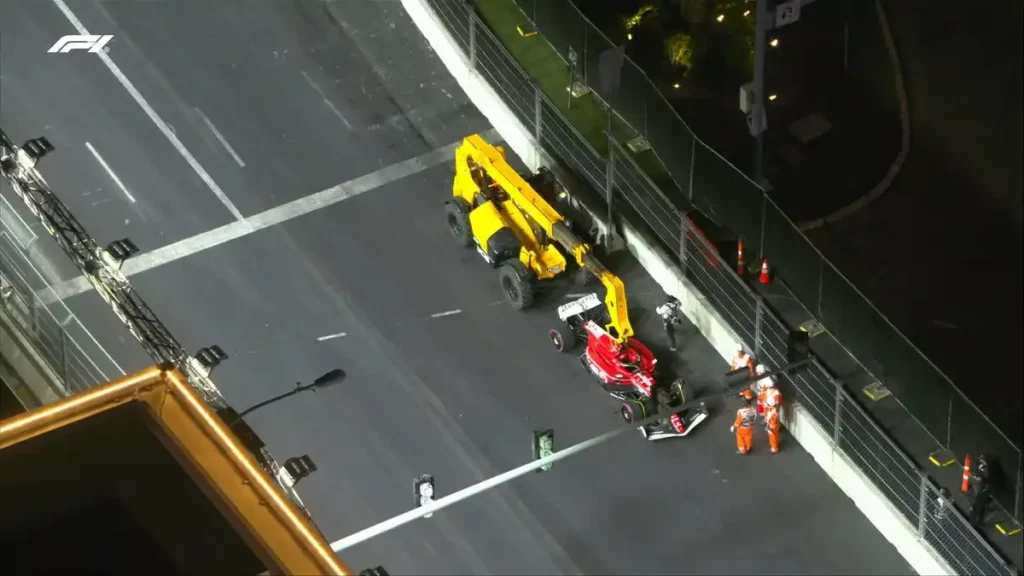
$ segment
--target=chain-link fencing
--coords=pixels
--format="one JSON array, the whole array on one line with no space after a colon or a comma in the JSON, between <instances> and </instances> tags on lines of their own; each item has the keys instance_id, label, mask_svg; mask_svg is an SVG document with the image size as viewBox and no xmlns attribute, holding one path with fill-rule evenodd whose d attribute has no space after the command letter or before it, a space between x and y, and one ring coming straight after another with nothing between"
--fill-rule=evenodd
<instances>
[{"instance_id":1,"label":"chain-link fencing","mask_svg":"<svg viewBox=\"0 0 1024 576\"><path fill-rule=\"evenodd\" d=\"M735 273L684 212L688 201L730 225L755 253L769 249L779 274L797 279L794 291L800 298L810 297L808 309L841 314L826 304L840 300L823 297L826 277L845 285L870 311L848 320L850 326L860 326L864 317L884 319L832 268L802 234L753 183L695 137L661 96L627 102L622 96L611 97L609 113L627 121L649 141L671 172L683 198L672 198L613 136L600 148L582 134L530 75L526 73L471 6L462 0L426 0L469 61L542 146L620 208L642 217L648 228L675 257L689 280L767 365L786 365L790 329ZM922 470L895 444L864 409L820 363L814 362L808 369L788 378L789 394L812 414L819 427L831 433L833 446L854 461L897 510L948 563L962 573L1010 574L1014 572L955 509L940 524L925 522L920 502L934 502L937 493ZM542 34L566 59L571 46L594 90L597 54L612 45L565 0L519 0ZM649 86L652 94L658 91L638 69L631 71L628 59L622 85ZM1019 463L1019 453L1010 443L1000 456ZM905 340L885 321L892 336L888 341ZM809 269L808 280L801 282L801 274ZM947 380L944 390L956 390Z\"/></svg>"},{"instance_id":2,"label":"chain-link fencing","mask_svg":"<svg viewBox=\"0 0 1024 576\"><path fill-rule=\"evenodd\" d=\"M666 201L680 209L694 208L720 222L742 239L748 254L770 259L774 271L807 309L880 382L891 391L938 444L956 454L987 453L1020 467L1023 456L1019 447L1002 432L822 254L761 188L697 137L664 95L668 87L650 79L627 55L623 62L620 87L614 90L601 85L599 66L601 53L626 43L625 34L614 43L576 8L571 0L514 0L527 17L566 63L574 57L581 80L608 108L610 114L624 121L647 141L676 186L659 186ZM1016 478L1017 492L1004 496L1004 503L1020 521L1020 477ZM480 69L483 74L494 75L501 72Z\"/></svg>"}]
</instances>

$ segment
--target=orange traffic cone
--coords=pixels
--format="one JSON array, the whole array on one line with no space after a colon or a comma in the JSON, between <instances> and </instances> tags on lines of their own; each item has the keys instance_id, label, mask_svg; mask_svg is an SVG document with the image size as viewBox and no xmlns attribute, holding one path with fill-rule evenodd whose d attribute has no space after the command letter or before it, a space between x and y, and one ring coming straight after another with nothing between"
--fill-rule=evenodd
<instances>
[{"instance_id":1,"label":"orange traffic cone","mask_svg":"<svg viewBox=\"0 0 1024 576\"><path fill-rule=\"evenodd\" d=\"M743 242L741 238L738 242L737 267L737 274L742 277L745 271L745 265L743 247Z\"/></svg>"},{"instance_id":2,"label":"orange traffic cone","mask_svg":"<svg viewBox=\"0 0 1024 576\"><path fill-rule=\"evenodd\" d=\"M970 468L971 460L969 454L965 456L963 471L961 489L962 492L967 493L969 490L970 472Z\"/></svg>"},{"instance_id":3,"label":"orange traffic cone","mask_svg":"<svg viewBox=\"0 0 1024 576\"><path fill-rule=\"evenodd\" d=\"M759 279L760 284L769 284L771 280L770 275L768 260L764 259L762 263Z\"/></svg>"}]
</instances>

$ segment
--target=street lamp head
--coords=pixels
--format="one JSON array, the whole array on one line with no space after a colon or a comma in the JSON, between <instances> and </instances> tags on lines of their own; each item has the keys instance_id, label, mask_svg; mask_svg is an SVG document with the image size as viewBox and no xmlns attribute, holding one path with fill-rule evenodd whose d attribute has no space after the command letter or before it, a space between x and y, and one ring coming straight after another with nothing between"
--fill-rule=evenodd
<instances>
[{"instance_id":1,"label":"street lamp head","mask_svg":"<svg viewBox=\"0 0 1024 576\"><path fill-rule=\"evenodd\" d=\"M325 388L341 382L346 379L347 375L342 369L334 369L313 380L312 387L317 388Z\"/></svg>"}]
</instances>

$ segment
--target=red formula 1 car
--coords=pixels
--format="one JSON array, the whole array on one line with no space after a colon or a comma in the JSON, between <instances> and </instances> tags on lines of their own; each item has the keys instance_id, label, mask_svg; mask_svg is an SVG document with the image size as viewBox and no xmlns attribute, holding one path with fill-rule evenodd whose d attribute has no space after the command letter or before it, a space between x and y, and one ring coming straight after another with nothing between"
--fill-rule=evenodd
<instances>
[{"instance_id":1,"label":"red formula 1 car","mask_svg":"<svg viewBox=\"0 0 1024 576\"><path fill-rule=\"evenodd\" d=\"M601 316L602 303L594 293L579 299L559 307L558 313L565 326L548 332L556 350L566 353L573 351L581 343L585 343L585 348L579 358L582 364L601 384L610 395L621 401L620 414L627 423L635 423L659 413L665 416L655 424L648 424L639 428L648 441L687 435L709 416L705 404L679 411L674 408L695 399L691 386L679 379L666 386L658 381L657 360L647 347L633 337L619 343L598 322Z\"/></svg>"}]
</instances>

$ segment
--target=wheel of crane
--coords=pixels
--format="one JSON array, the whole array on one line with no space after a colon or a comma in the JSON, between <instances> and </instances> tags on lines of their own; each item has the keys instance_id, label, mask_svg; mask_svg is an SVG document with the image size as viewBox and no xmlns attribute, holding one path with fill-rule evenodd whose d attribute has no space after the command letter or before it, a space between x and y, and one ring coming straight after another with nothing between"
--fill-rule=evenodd
<instances>
[{"instance_id":1,"label":"wheel of crane","mask_svg":"<svg viewBox=\"0 0 1024 576\"><path fill-rule=\"evenodd\" d=\"M499 278L501 287L506 299L514 310L521 311L532 306L534 299L534 289L530 277L529 271L521 261L511 260L501 265L499 269Z\"/></svg>"},{"instance_id":2,"label":"wheel of crane","mask_svg":"<svg viewBox=\"0 0 1024 576\"><path fill-rule=\"evenodd\" d=\"M462 247L471 247L473 242L471 226L469 220L469 214L471 209L467 201L461 198L454 198L445 203L445 208L446 220L450 231L457 244Z\"/></svg>"}]
</instances>

